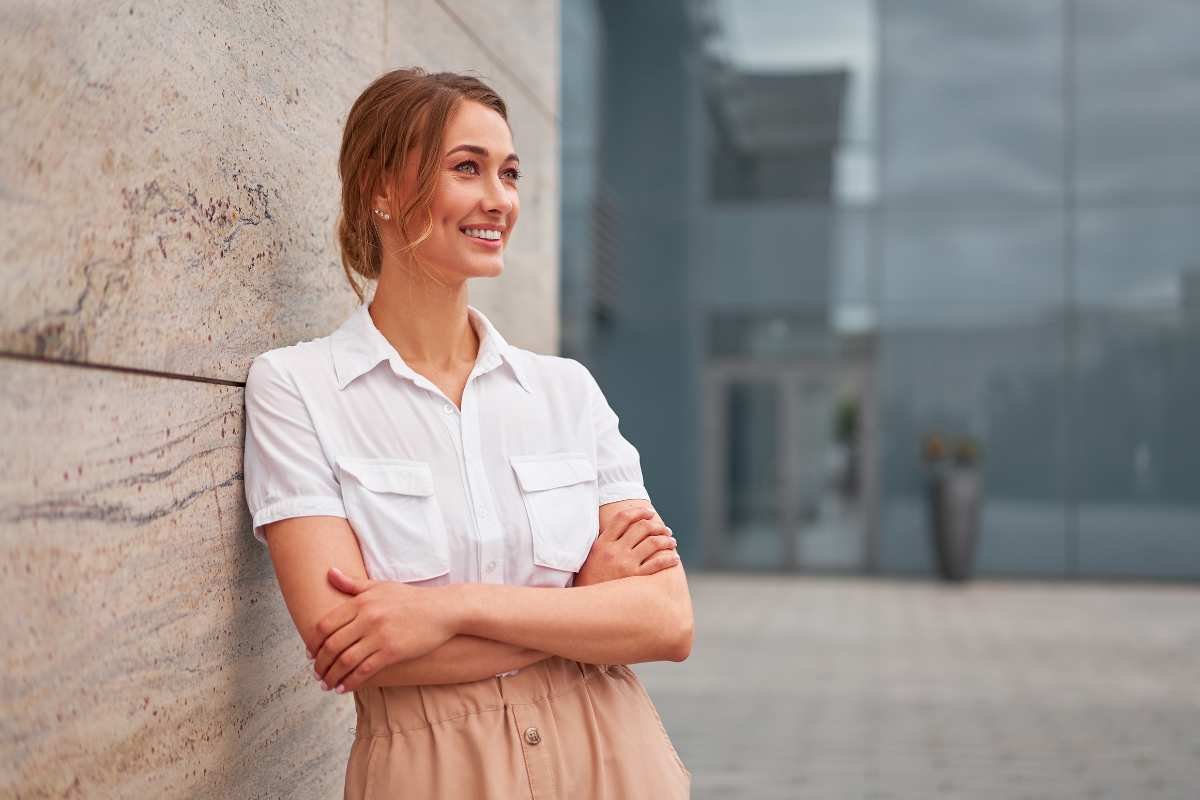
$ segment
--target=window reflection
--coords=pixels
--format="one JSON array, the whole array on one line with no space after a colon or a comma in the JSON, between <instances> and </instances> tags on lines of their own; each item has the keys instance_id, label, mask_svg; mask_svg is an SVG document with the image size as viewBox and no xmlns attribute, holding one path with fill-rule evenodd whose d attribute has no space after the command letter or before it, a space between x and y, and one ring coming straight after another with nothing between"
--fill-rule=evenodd
<instances>
[{"instance_id":1,"label":"window reflection","mask_svg":"<svg viewBox=\"0 0 1200 800\"><path fill-rule=\"evenodd\" d=\"M716 521L711 564L922 572L930 569L919 444L931 427L975 437L983 443L986 495L977 569L984 574L1200 576L1200 462L1200 382L1200 114L1200 4L1191 0L761 0L665 0L658 2L564 0L564 169L564 300L564 331L585 359L608 360L607 389L674 412L671 422L636 430L638 414L624 416L642 445L648 480L675 487L681 512ZM853 443L835 439L827 420L842 406L859 422ZM853 482L808 470L825 463L855 463ZM685 453L698 453L702 478L687 485ZM664 370L673 378L649 396L645 387ZM633 374L632 364L655 364L659 374ZM844 506L830 487L855 486Z\"/></svg>"},{"instance_id":2,"label":"window reflection","mask_svg":"<svg viewBox=\"0 0 1200 800\"><path fill-rule=\"evenodd\" d=\"M1193 0L1156 0L1152 3L1132 3L1121 0L1089 0L1072 4L1076 29L1075 100L1078 111L1077 165L1079 193L1090 199L1121 197L1129 201L1173 198L1194 203L1200 198L1200 28L1200 5Z\"/></svg>"},{"instance_id":3,"label":"window reflection","mask_svg":"<svg viewBox=\"0 0 1200 800\"><path fill-rule=\"evenodd\" d=\"M882 82L884 189L889 200L909 202L953 199L988 206L1041 199L1054 201L1062 191L1064 142L1062 5L1044 0L901 0L880 2L883 53Z\"/></svg>"}]
</instances>

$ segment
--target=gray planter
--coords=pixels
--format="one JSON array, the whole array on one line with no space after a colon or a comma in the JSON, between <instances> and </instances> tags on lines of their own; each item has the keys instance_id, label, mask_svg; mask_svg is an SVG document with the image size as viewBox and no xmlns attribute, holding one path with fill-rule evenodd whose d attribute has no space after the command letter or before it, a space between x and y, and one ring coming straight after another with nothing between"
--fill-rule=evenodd
<instances>
[{"instance_id":1,"label":"gray planter","mask_svg":"<svg viewBox=\"0 0 1200 800\"><path fill-rule=\"evenodd\" d=\"M964 581L971 577L975 550L979 535L981 514L983 484L981 470L975 466L962 466L939 463L930 468L928 494L931 537L939 575L947 581Z\"/></svg>"}]
</instances>

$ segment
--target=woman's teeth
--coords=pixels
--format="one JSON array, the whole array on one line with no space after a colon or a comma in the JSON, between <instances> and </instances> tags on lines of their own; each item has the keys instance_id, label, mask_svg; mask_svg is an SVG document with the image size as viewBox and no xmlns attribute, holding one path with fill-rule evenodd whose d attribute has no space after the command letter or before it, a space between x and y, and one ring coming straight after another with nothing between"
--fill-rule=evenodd
<instances>
[{"instance_id":1,"label":"woman's teeth","mask_svg":"<svg viewBox=\"0 0 1200 800\"><path fill-rule=\"evenodd\" d=\"M490 240L498 240L502 237L500 231L485 229L465 229L464 233L475 238Z\"/></svg>"}]
</instances>

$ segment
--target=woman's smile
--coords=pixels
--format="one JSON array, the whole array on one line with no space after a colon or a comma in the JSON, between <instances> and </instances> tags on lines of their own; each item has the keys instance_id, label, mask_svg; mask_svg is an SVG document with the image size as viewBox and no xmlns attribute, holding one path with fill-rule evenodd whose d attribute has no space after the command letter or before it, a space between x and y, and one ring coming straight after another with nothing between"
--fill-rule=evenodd
<instances>
[{"instance_id":1,"label":"woman's smile","mask_svg":"<svg viewBox=\"0 0 1200 800\"><path fill-rule=\"evenodd\" d=\"M503 245L503 234L501 230L493 226L466 226L460 229L460 232L475 243L490 250L500 250Z\"/></svg>"}]
</instances>

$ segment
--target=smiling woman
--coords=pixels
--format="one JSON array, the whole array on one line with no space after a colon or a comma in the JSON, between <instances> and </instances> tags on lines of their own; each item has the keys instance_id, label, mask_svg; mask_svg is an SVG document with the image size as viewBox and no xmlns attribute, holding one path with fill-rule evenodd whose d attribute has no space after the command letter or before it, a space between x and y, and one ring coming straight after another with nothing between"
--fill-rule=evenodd
<instances>
[{"instance_id":1,"label":"smiling woman","mask_svg":"<svg viewBox=\"0 0 1200 800\"><path fill-rule=\"evenodd\" d=\"M271 350L254 359L246 383L245 487L256 539L268 545L280 587L323 690L353 692L358 724L346 771L345 797L500 798L687 797L691 781L639 679L625 664L687 658L692 642L692 607L670 529L649 505L637 450L619 432L618 419L589 371L580 362L510 346L484 313L467 302L467 279L498 276L518 218L520 172L503 101L475 77L408 69L381 75L355 102L347 119L339 166L343 187L338 233L346 275L361 301L365 293L356 278L377 281L374 295L329 336Z\"/></svg>"},{"instance_id":2,"label":"smiling woman","mask_svg":"<svg viewBox=\"0 0 1200 800\"><path fill-rule=\"evenodd\" d=\"M381 77L356 100L346 123L338 168L342 181L342 210L337 227L345 272L360 301L365 296L354 275L373 280L381 279L384 250L410 258L420 267L432 261L460 264L468 277L498 275L502 268L501 252L505 232L514 228L519 212L519 159L513 151L505 102L483 83L473 77L447 73L425 75L418 70L398 70ZM490 258L453 258L463 239L479 249L473 253L494 255ZM377 221L388 222L396 216L396 224L379 227ZM478 235L481 229L495 232L483 237ZM476 208L482 198L488 209ZM436 270L425 270L436 281Z\"/></svg>"}]
</instances>

